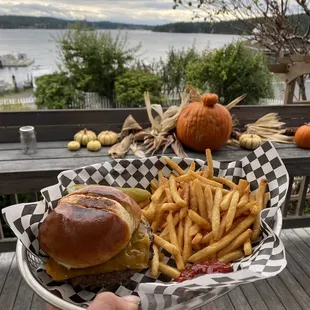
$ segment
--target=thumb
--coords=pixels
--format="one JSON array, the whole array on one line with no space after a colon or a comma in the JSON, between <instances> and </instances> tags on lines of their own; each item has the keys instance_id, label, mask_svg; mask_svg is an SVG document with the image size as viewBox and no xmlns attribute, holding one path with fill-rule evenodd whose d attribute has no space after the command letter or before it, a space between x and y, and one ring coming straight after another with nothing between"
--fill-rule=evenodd
<instances>
[{"instance_id":1,"label":"thumb","mask_svg":"<svg viewBox=\"0 0 310 310\"><path fill-rule=\"evenodd\" d=\"M97 295L96 297L93 302L92 302L88 308L88 310L138 310L138 304L140 300L138 297L134 296L127 296L123 298L121 298L112 293L107 292Z\"/></svg>"}]
</instances>

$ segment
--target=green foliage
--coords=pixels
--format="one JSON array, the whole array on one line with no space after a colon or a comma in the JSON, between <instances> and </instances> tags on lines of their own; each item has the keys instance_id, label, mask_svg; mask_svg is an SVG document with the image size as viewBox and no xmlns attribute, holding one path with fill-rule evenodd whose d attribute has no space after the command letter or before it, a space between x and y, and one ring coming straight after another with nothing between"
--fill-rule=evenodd
<instances>
[{"instance_id":1,"label":"green foliage","mask_svg":"<svg viewBox=\"0 0 310 310\"><path fill-rule=\"evenodd\" d=\"M259 53L254 53L242 45L243 44L239 42L227 45L220 49L207 53L202 54L198 60L191 61L187 68L186 76L188 81L202 90L216 93L221 98L221 102L227 104L242 94L247 94L245 104L257 104L259 98L273 98L272 80L272 76L268 69L266 60L263 54Z\"/></svg>"},{"instance_id":2,"label":"green foliage","mask_svg":"<svg viewBox=\"0 0 310 310\"><path fill-rule=\"evenodd\" d=\"M67 73L55 73L47 75L42 76L36 79L37 88L34 93L36 97L36 104L38 108L57 109L67 109L73 106L71 105L82 97L75 89L72 85L70 80L66 74Z\"/></svg>"},{"instance_id":3,"label":"green foliage","mask_svg":"<svg viewBox=\"0 0 310 310\"><path fill-rule=\"evenodd\" d=\"M150 94L151 103L162 103L164 99L161 94L163 83L159 75L150 72L146 70L136 69L132 69L120 76L116 80L115 86L116 92L116 99L120 104L125 105L129 103L134 104L131 106L144 106L144 92L148 91Z\"/></svg>"},{"instance_id":4,"label":"green foliage","mask_svg":"<svg viewBox=\"0 0 310 310\"><path fill-rule=\"evenodd\" d=\"M95 92L102 96L106 97L113 101L114 97L114 86L116 78L124 73L128 67L135 58L136 54L140 48L140 45L133 47L128 47L128 42L127 35L123 36L119 34L114 38L108 30L103 32L89 29L86 25L77 24L74 28L68 29L64 35L57 40L62 63L62 69L69 73L72 84L76 89L87 92Z\"/></svg>"},{"instance_id":5,"label":"green foliage","mask_svg":"<svg viewBox=\"0 0 310 310\"><path fill-rule=\"evenodd\" d=\"M10 104L0 105L0 111L22 111L31 110L31 108L23 105L20 103L18 99L16 99L15 103Z\"/></svg>"},{"instance_id":6,"label":"green foliage","mask_svg":"<svg viewBox=\"0 0 310 310\"><path fill-rule=\"evenodd\" d=\"M191 48L179 50L175 50L174 48L170 48L167 54L167 60L160 60L160 74L166 90L169 92L176 90L176 91L181 92L183 91L186 85L186 69L189 63L198 59L198 53L194 46Z\"/></svg>"}]
</instances>

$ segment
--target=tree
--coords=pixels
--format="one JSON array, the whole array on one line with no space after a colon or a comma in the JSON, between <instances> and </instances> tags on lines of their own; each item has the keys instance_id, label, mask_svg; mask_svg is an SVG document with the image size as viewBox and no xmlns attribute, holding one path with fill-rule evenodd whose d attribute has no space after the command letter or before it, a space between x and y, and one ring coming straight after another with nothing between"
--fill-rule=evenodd
<instances>
[{"instance_id":1,"label":"tree","mask_svg":"<svg viewBox=\"0 0 310 310\"><path fill-rule=\"evenodd\" d=\"M194 17L201 17L203 14L206 20L218 21L223 20L238 20L242 22L245 27L245 34L253 36L254 40L278 56L289 54L308 54L310 41L309 39L310 33L310 3L305 0L287 1L289 0L231 0L227 1L205 0L174 0L174 8L182 6L193 11ZM304 81L304 77L300 77L297 81L300 89L300 94L303 100L306 100L306 95Z\"/></svg>"},{"instance_id":2,"label":"tree","mask_svg":"<svg viewBox=\"0 0 310 310\"><path fill-rule=\"evenodd\" d=\"M167 54L167 60L160 60L160 71L159 73L161 77L164 84L166 90L168 94L173 91L177 91L180 95L183 91L186 86L186 68L189 62L198 58L198 53L194 46L192 48L177 50L170 48Z\"/></svg>"},{"instance_id":3,"label":"tree","mask_svg":"<svg viewBox=\"0 0 310 310\"><path fill-rule=\"evenodd\" d=\"M128 42L127 35L123 36L119 34L114 38L109 31L99 31L87 28L86 24L78 24L73 28L69 28L63 36L57 38L61 62L60 66L62 70L67 71L75 88L85 92L95 92L102 96L106 97L113 101L115 88L115 81L118 76L122 75L133 60L141 45L133 47L128 47Z\"/></svg>"},{"instance_id":4,"label":"tree","mask_svg":"<svg viewBox=\"0 0 310 310\"><path fill-rule=\"evenodd\" d=\"M75 102L77 102L82 99L81 94L72 86L71 82L66 73L52 73L54 74L45 75L40 77L36 79L36 83L37 87L35 92L36 100L36 104L38 108L57 109L67 109L73 106Z\"/></svg>"},{"instance_id":5,"label":"tree","mask_svg":"<svg viewBox=\"0 0 310 310\"><path fill-rule=\"evenodd\" d=\"M150 72L145 70L137 69L133 69L128 71L121 76L117 77L115 85L116 91L116 101L125 106L130 103L134 106L144 106L144 92L148 91L150 93L151 103L162 103L164 99L161 94L163 83L159 75Z\"/></svg>"},{"instance_id":6,"label":"tree","mask_svg":"<svg viewBox=\"0 0 310 310\"><path fill-rule=\"evenodd\" d=\"M235 44L233 43L214 51L207 53L203 53L199 59L193 61L188 65L186 77L188 82L202 90L217 93L222 103L227 104L243 94L247 94L245 101L248 104L257 104L260 98L269 98L273 97L272 80L272 76L267 67L266 59L262 53L254 53L246 48L240 42Z\"/></svg>"}]
</instances>

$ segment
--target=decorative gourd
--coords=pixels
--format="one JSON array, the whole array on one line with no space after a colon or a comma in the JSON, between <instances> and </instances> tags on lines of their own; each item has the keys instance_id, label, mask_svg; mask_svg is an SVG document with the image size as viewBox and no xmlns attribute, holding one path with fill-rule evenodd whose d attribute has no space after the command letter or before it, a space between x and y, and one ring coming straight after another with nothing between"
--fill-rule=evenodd
<instances>
[{"instance_id":1,"label":"decorative gourd","mask_svg":"<svg viewBox=\"0 0 310 310\"><path fill-rule=\"evenodd\" d=\"M90 140L91 141L96 140L97 138L96 134L92 131L85 129L80 131L74 135L74 140L80 143L81 145L86 146Z\"/></svg>"},{"instance_id":2,"label":"decorative gourd","mask_svg":"<svg viewBox=\"0 0 310 310\"><path fill-rule=\"evenodd\" d=\"M218 103L218 96L215 94L206 94L202 96L202 102L193 102L186 106L181 113L177 121L176 131L178 139L185 145L190 148L200 152L204 152L207 149L215 150L221 148L226 143L230 136L232 129L232 118L230 112L225 107Z\"/></svg>"},{"instance_id":3,"label":"decorative gourd","mask_svg":"<svg viewBox=\"0 0 310 310\"><path fill-rule=\"evenodd\" d=\"M310 148L310 123L308 124L306 124L298 128L295 134L295 142L297 146L301 148L308 149Z\"/></svg>"},{"instance_id":4,"label":"decorative gourd","mask_svg":"<svg viewBox=\"0 0 310 310\"><path fill-rule=\"evenodd\" d=\"M112 131L103 131L99 133L98 138L98 139L103 146L108 146L112 145L116 143L118 139L118 134Z\"/></svg>"},{"instance_id":5,"label":"decorative gourd","mask_svg":"<svg viewBox=\"0 0 310 310\"><path fill-rule=\"evenodd\" d=\"M90 151L96 152L100 150L101 148L101 143L97 140L91 140L93 141L89 141L87 144L87 149Z\"/></svg>"},{"instance_id":6,"label":"decorative gourd","mask_svg":"<svg viewBox=\"0 0 310 310\"><path fill-rule=\"evenodd\" d=\"M259 136L255 134L245 133L246 134L242 134L239 139L240 146L246 149L253 150L260 146L262 142L262 140Z\"/></svg>"},{"instance_id":7,"label":"decorative gourd","mask_svg":"<svg viewBox=\"0 0 310 310\"><path fill-rule=\"evenodd\" d=\"M67 146L68 148L68 150L72 151L76 151L80 149L81 146L79 142L75 141L70 141L72 142L69 142Z\"/></svg>"}]
</instances>

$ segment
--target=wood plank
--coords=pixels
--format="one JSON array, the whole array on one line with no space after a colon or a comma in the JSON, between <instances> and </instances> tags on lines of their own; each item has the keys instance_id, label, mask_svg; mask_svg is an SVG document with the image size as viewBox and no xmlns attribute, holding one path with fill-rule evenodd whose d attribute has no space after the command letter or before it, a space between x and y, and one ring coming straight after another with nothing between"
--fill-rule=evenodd
<instances>
[{"instance_id":1,"label":"wood plank","mask_svg":"<svg viewBox=\"0 0 310 310\"><path fill-rule=\"evenodd\" d=\"M284 98L284 105L291 104L292 104L294 96L296 83L296 80L294 80L287 84L286 85L285 93Z\"/></svg>"},{"instance_id":2,"label":"wood plank","mask_svg":"<svg viewBox=\"0 0 310 310\"><path fill-rule=\"evenodd\" d=\"M200 310L219 310L216 305L215 302L211 302L206 305L200 308ZM197 310L199 310L198 308Z\"/></svg>"},{"instance_id":3,"label":"wood plank","mask_svg":"<svg viewBox=\"0 0 310 310\"><path fill-rule=\"evenodd\" d=\"M247 299L248 302L253 310L268 310L268 308L266 304L259 294L257 290L253 284L252 283L248 283L250 284L241 285L240 288L243 293Z\"/></svg>"},{"instance_id":4,"label":"wood plank","mask_svg":"<svg viewBox=\"0 0 310 310\"><path fill-rule=\"evenodd\" d=\"M32 301L34 294L33 292L23 279L20 284L20 285L16 298L13 308L13 310L30 310ZM44 310L44 308L40 309L43 310Z\"/></svg>"},{"instance_id":5,"label":"wood plank","mask_svg":"<svg viewBox=\"0 0 310 310\"><path fill-rule=\"evenodd\" d=\"M268 64L268 68L270 72L281 74L279 73L286 73L287 71L287 64Z\"/></svg>"},{"instance_id":6,"label":"wood plank","mask_svg":"<svg viewBox=\"0 0 310 310\"><path fill-rule=\"evenodd\" d=\"M292 241L287 238L285 234L282 233L281 236L281 240L283 241L286 251L290 253L293 257L295 262L300 266L301 266L305 274L310 277L310 265L308 260L306 256L300 251L299 250L299 245L300 247L299 243L297 248Z\"/></svg>"},{"instance_id":7,"label":"wood plank","mask_svg":"<svg viewBox=\"0 0 310 310\"><path fill-rule=\"evenodd\" d=\"M73 169L83 166L106 161L112 158L105 156L107 148L103 148L100 152L92 153L85 150L80 150L80 154L86 157L78 157L77 153L72 154L65 149L55 149L41 149L35 156L39 157L42 152L42 158L30 160L20 160L0 162L1 167L0 178L7 182L0 182L0 194L4 194L19 193L37 191L56 182L56 177L62 170ZM310 150L303 150L293 146L287 147L279 148L278 151L284 162L290 175L310 175L310 167L309 162L310 154ZM232 147L226 147L213 153L214 159L223 162L229 162L242 158L247 155L250 151L245 150ZM188 157L205 159L204 153L196 153L188 150ZM50 154L62 154L68 158L43 159L43 156ZM288 222L284 221L284 227L296 227L295 218L290 218ZM305 226L309 225L307 221L302 219L299 227ZM169 156L174 156L170 148L165 155ZM21 154L16 149L10 153L13 157L12 153ZM133 155L129 155L125 158L133 158ZM4 154L6 151L0 153ZM5 157L7 155L0 155ZM297 163L296 158L299 159Z\"/></svg>"},{"instance_id":8,"label":"wood plank","mask_svg":"<svg viewBox=\"0 0 310 310\"><path fill-rule=\"evenodd\" d=\"M289 269L284 269L279 275L283 282L295 298L295 299L302 308L302 309L307 310L309 309L310 302L310 298L298 282L291 274L288 270Z\"/></svg>"},{"instance_id":9,"label":"wood plank","mask_svg":"<svg viewBox=\"0 0 310 310\"><path fill-rule=\"evenodd\" d=\"M284 306L283 305L280 300L272 289L268 282L265 280L261 280L253 283L253 284L266 304L270 310L285 310Z\"/></svg>"},{"instance_id":10,"label":"wood plank","mask_svg":"<svg viewBox=\"0 0 310 310\"><path fill-rule=\"evenodd\" d=\"M106 124L98 123L88 123L90 124L84 123L86 124L61 125L54 125L42 126L36 125L35 128L37 139L37 141L71 141L73 138L75 133L85 128L89 129L93 131L97 134L104 130L109 130L113 131L120 132L122 127L123 123ZM19 130L20 126L16 127L0 127L0 143L18 142L20 141ZM144 128L149 128L149 123L145 122L139 124Z\"/></svg>"},{"instance_id":11,"label":"wood plank","mask_svg":"<svg viewBox=\"0 0 310 310\"><path fill-rule=\"evenodd\" d=\"M149 125L145 109L101 109L99 110L45 110L41 111L3 112L0 113L0 142L18 142L19 138L18 131L19 127L24 125L25 120L36 127L38 134L38 141L42 141L47 138L54 140L70 140L75 131L84 127L90 127L95 130L109 129L118 130L121 126L126 117L130 114L141 124ZM255 121L260 117L268 113L273 112L279 113L282 120L287 123L287 126L295 127L308 121L307 115L310 114L309 105L299 105L279 106L236 106L230 112L235 115L239 121L241 126Z\"/></svg>"},{"instance_id":12,"label":"wood plank","mask_svg":"<svg viewBox=\"0 0 310 310\"><path fill-rule=\"evenodd\" d=\"M6 281L10 268L11 265L14 257L14 253L13 252L9 253L1 253L1 249L0 252L0 296L3 289L5 281Z\"/></svg>"},{"instance_id":13,"label":"wood plank","mask_svg":"<svg viewBox=\"0 0 310 310\"><path fill-rule=\"evenodd\" d=\"M287 262L288 262L287 266L287 270L291 273L301 286L303 289L308 295L309 297L310 293L310 279L303 271L302 266L299 266L293 258L293 257L287 250L286 254Z\"/></svg>"},{"instance_id":14,"label":"wood plank","mask_svg":"<svg viewBox=\"0 0 310 310\"><path fill-rule=\"evenodd\" d=\"M304 176L302 180L298 196L298 201L296 209L296 215L303 215L305 203L306 197L308 190L308 186L310 178L309 176Z\"/></svg>"},{"instance_id":15,"label":"wood plank","mask_svg":"<svg viewBox=\"0 0 310 310\"><path fill-rule=\"evenodd\" d=\"M14 257L9 273L6 280L0 296L0 310L11 310L13 307L18 290L21 280L21 276L19 271L17 267L17 264L16 257Z\"/></svg>"},{"instance_id":16,"label":"wood plank","mask_svg":"<svg viewBox=\"0 0 310 310\"><path fill-rule=\"evenodd\" d=\"M284 217L286 217L289 209L290 201L292 190L292 186L294 182L294 177L290 177L289 179L289 183L288 190L285 202L282 206L282 212Z\"/></svg>"},{"instance_id":17,"label":"wood plank","mask_svg":"<svg viewBox=\"0 0 310 310\"><path fill-rule=\"evenodd\" d=\"M283 219L283 229L298 228L305 227L303 228L309 227L310 223L310 216L305 216L290 216L286 218Z\"/></svg>"},{"instance_id":18,"label":"wood plank","mask_svg":"<svg viewBox=\"0 0 310 310\"><path fill-rule=\"evenodd\" d=\"M16 238L5 238L0 240L0 253L5 252L15 252L16 246Z\"/></svg>"},{"instance_id":19,"label":"wood plank","mask_svg":"<svg viewBox=\"0 0 310 310\"><path fill-rule=\"evenodd\" d=\"M310 247L310 236L308 232L307 232L305 228L295 228L297 229L293 229L294 233L299 236L299 237L306 246Z\"/></svg>"},{"instance_id":20,"label":"wood plank","mask_svg":"<svg viewBox=\"0 0 310 310\"><path fill-rule=\"evenodd\" d=\"M267 281L282 303L284 305L285 309L290 310L294 309L295 310L300 310L302 309L286 286L278 276L270 278Z\"/></svg>"},{"instance_id":21,"label":"wood plank","mask_svg":"<svg viewBox=\"0 0 310 310\"><path fill-rule=\"evenodd\" d=\"M219 310L225 309L226 310L242 310L240 309L235 309L235 308L232 303L228 295L229 294L226 294L215 300L215 303L218 309Z\"/></svg>"},{"instance_id":22,"label":"wood plank","mask_svg":"<svg viewBox=\"0 0 310 310\"><path fill-rule=\"evenodd\" d=\"M30 155L26 156L16 150L14 151L7 151L1 152L1 158L7 160L7 163L2 164L1 168L1 173L5 173L31 171L44 171L49 170L53 167L57 167L58 170L69 165L79 167L73 164L79 161L84 162L85 158L81 161L81 157L86 157L87 162L81 166L87 165L89 162L93 162L92 158L99 157L103 159L101 161L107 160L112 158L106 156L108 148L104 147L98 152L89 152L85 149L82 149L74 153L72 153L64 149L39 150L37 154ZM292 173L305 173L300 175L310 175L310 169L309 165L303 165L303 163L309 163L310 150L301 149L292 145L285 149L278 149L278 153L286 165L290 168ZM250 151L233 147L224 147L223 149L213 152L213 158L222 162L229 162L241 159L250 153ZM189 157L196 158L205 159L205 154L186 150ZM166 154L175 156L169 148ZM25 158L29 158L32 164L28 166L27 159L25 163ZM14 162L9 160L10 156L14 158ZM129 155L125 158L133 158L133 155ZM47 155L50 158L42 158ZM56 166L59 166L58 162L61 163L60 168ZM296 162L296 158L298 158L298 163Z\"/></svg>"},{"instance_id":23,"label":"wood plank","mask_svg":"<svg viewBox=\"0 0 310 310\"><path fill-rule=\"evenodd\" d=\"M94 110L88 109L79 109L57 110L45 110L23 111L4 111L0 113L0 127L19 127L25 125L25 120L27 120L27 124L31 124L33 126L61 125L68 124L66 125L79 124L83 125L86 124L101 124L103 125L116 123L118 124L123 123L126 118L131 114L138 123L148 121L146 108L136 108L130 109L126 108L124 109L98 109Z\"/></svg>"},{"instance_id":24,"label":"wood plank","mask_svg":"<svg viewBox=\"0 0 310 310\"><path fill-rule=\"evenodd\" d=\"M228 294L231 301L235 309L250 310L251 310L251 307L248 302L246 298L240 288L241 287L237 287L228 293Z\"/></svg>"},{"instance_id":25,"label":"wood plank","mask_svg":"<svg viewBox=\"0 0 310 310\"><path fill-rule=\"evenodd\" d=\"M294 231L290 229L291 230L283 230L282 232L281 239L283 234L283 236L285 236L282 241L283 241L287 250L292 254L294 258L298 263L300 265L304 267L304 265L308 265L310 262L310 249ZM310 276L310 268L303 271L308 272L306 271L309 270L309 274L308 275ZM301 255L298 254L301 253Z\"/></svg>"},{"instance_id":26,"label":"wood plank","mask_svg":"<svg viewBox=\"0 0 310 310\"><path fill-rule=\"evenodd\" d=\"M67 146L67 142L69 141L56 141L42 142L38 141L37 144L37 149L47 149L62 148L66 148ZM1 143L0 146L1 151L8 150L19 150L21 149L21 145L18 141L17 143Z\"/></svg>"},{"instance_id":27,"label":"wood plank","mask_svg":"<svg viewBox=\"0 0 310 310\"><path fill-rule=\"evenodd\" d=\"M41 310L46 308L46 302L41 298L35 294L34 294L31 306L31 310Z\"/></svg>"}]
</instances>

